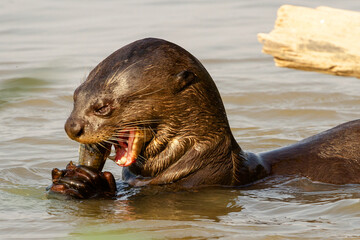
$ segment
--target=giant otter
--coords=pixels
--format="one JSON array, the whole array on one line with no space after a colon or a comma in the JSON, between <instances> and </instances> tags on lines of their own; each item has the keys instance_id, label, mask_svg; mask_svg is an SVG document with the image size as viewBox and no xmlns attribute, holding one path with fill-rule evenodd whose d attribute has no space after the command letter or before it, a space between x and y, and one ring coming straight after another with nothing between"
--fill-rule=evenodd
<instances>
[{"instance_id":1,"label":"giant otter","mask_svg":"<svg viewBox=\"0 0 360 240\"><path fill-rule=\"evenodd\" d=\"M114 52L91 71L86 80L74 91L74 108L65 125L66 132L70 138L92 149L99 149L95 159L100 159L100 164L93 164L88 162L79 166L69 165L66 170L53 169L53 184L50 191L81 198L100 196L110 196L115 194L114 182L111 173L101 173L103 163L109 155L110 149L114 145L116 155L110 158L123 168L123 180L134 186L151 185L169 185L188 188L203 186L219 185L234 186L245 185L274 174L293 174L307 177L312 180L335 184L360 183L360 120L349 122L289 146L272 151L257 154L243 151L233 137L219 92L209 73L197 59L181 47L161 39L147 38L132 43Z\"/></svg>"}]
</instances>

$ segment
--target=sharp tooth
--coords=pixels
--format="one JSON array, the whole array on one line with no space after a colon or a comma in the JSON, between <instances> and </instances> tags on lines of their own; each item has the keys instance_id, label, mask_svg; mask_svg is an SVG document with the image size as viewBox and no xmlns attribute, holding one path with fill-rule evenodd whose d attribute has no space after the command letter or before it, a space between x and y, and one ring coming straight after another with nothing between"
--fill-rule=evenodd
<instances>
[{"instance_id":1,"label":"sharp tooth","mask_svg":"<svg viewBox=\"0 0 360 240\"><path fill-rule=\"evenodd\" d=\"M116 155L112 155L114 156L108 156L108 158L114 161L116 157Z\"/></svg>"},{"instance_id":2,"label":"sharp tooth","mask_svg":"<svg viewBox=\"0 0 360 240\"><path fill-rule=\"evenodd\" d=\"M124 165L125 164L127 159L125 158L127 157L123 157L117 161L117 164L120 165Z\"/></svg>"}]
</instances>

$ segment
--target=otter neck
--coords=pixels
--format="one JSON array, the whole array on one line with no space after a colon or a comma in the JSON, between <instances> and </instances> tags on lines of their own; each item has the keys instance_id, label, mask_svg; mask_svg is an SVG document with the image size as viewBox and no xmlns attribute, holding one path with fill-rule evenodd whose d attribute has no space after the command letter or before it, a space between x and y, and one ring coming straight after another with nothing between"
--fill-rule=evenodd
<instances>
[{"instance_id":1,"label":"otter neck","mask_svg":"<svg viewBox=\"0 0 360 240\"><path fill-rule=\"evenodd\" d=\"M181 154L173 154L171 161L168 162L168 166L161 172L152 179L151 184L160 184L177 183L184 186L190 187L202 185L224 184L225 185L231 184L233 178L229 172L233 167L233 147L231 144L231 138L228 136L223 136L219 137L214 137L211 142L204 139L186 138L178 139L174 139L168 146L159 156L154 162L162 161L159 159L168 154L168 150L172 151L176 150L176 152ZM211 173L211 177L205 176Z\"/></svg>"},{"instance_id":2,"label":"otter neck","mask_svg":"<svg viewBox=\"0 0 360 240\"><path fill-rule=\"evenodd\" d=\"M220 134L208 133L207 138L191 136L177 136L165 143L161 143L165 138L153 138L152 146L158 145L160 151L155 156L151 156L142 164L131 166L129 170L141 178L147 178L146 182L156 185L175 183L182 186L189 187L209 185L242 185L247 184L257 179L256 176L262 176L267 174L256 155L244 152L237 143L230 130L225 130Z\"/></svg>"}]
</instances>

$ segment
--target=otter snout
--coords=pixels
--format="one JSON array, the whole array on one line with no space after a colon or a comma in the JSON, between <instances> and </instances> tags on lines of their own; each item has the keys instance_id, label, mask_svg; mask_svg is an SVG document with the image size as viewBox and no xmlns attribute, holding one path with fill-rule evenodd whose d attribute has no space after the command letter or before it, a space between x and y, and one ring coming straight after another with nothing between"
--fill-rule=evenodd
<instances>
[{"instance_id":1,"label":"otter snout","mask_svg":"<svg viewBox=\"0 0 360 240\"><path fill-rule=\"evenodd\" d=\"M85 124L83 120L77 118L69 117L66 122L64 127L67 134L70 138L76 141L84 134L84 130Z\"/></svg>"}]
</instances>

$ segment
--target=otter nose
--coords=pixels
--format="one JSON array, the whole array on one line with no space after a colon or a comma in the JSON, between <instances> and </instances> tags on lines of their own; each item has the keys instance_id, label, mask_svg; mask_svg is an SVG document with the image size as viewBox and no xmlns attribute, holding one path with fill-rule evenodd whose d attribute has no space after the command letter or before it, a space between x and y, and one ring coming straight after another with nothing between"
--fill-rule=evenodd
<instances>
[{"instance_id":1,"label":"otter nose","mask_svg":"<svg viewBox=\"0 0 360 240\"><path fill-rule=\"evenodd\" d=\"M76 140L83 135L84 131L84 121L80 120L81 119L68 118L65 124L65 130L67 134L71 139Z\"/></svg>"}]
</instances>

